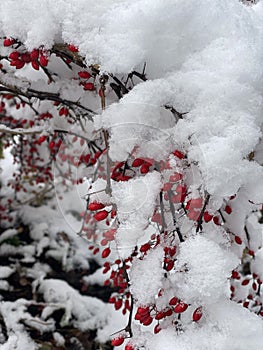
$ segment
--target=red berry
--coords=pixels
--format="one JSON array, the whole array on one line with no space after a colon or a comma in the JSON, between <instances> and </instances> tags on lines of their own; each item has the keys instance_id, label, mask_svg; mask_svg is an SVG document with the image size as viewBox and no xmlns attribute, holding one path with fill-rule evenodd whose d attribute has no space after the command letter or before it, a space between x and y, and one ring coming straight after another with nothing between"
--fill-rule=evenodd
<instances>
[{"instance_id":1,"label":"red berry","mask_svg":"<svg viewBox=\"0 0 263 350\"><path fill-rule=\"evenodd\" d=\"M15 39L7 38L5 40L4 38L3 45L6 47L8 47L14 44L15 41L13 40Z\"/></svg>"},{"instance_id":2,"label":"red berry","mask_svg":"<svg viewBox=\"0 0 263 350\"><path fill-rule=\"evenodd\" d=\"M233 270L232 273L232 278L235 279L240 279L239 273L237 271Z\"/></svg>"},{"instance_id":3,"label":"red berry","mask_svg":"<svg viewBox=\"0 0 263 350\"><path fill-rule=\"evenodd\" d=\"M83 84L84 91L85 90L91 91L95 90L95 87L93 83L87 83Z\"/></svg>"},{"instance_id":4,"label":"red berry","mask_svg":"<svg viewBox=\"0 0 263 350\"><path fill-rule=\"evenodd\" d=\"M244 279L241 284L244 286L249 284L250 280L248 279Z\"/></svg>"},{"instance_id":5,"label":"red berry","mask_svg":"<svg viewBox=\"0 0 263 350\"><path fill-rule=\"evenodd\" d=\"M197 322L198 321L201 319L202 315L202 307L198 307L194 312L192 316L193 321Z\"/></svg>"},{"instance_id":6,"label":"red berry","mask_svg":"<svg viewBox=\"0 0 263 350\"><path fill-rule=\"evenodd\" d=\"M79 71L78 74L79 77L83 79L88 79L92 76L91 75L89 72L85 71Z\"/></svg>"},{"instance_id":7,"label":"red berry","mask_svg":"<svg viewBox=\"0 0 263 350\"><path fill-rule=\"evenodd\" d=\"M68 116L69 113L68 108L63 107L61 108L60 108L59 112L59 116L64 116L62 115Z\"/></svg>"},{"instance_id":8,"label":"red berry","mask_svg":"<svg viewBox=\"0 0 263 350\"><path fill-rule=\"evenodd\" d=\"M162 312L158 312L155 317L156 320L160 320L164 318L166 316L164 312L160 311Z\"/></svg>"},{"instance_id":9,"label":"red berry","mask_svg":"<svg viewBox=\"0 0 263 350\"><path fill-rule=\"evenodd\" d=\"M124 350L134 350L134 348L132 344L130 343L126 344L126 345Z\"/></svg>"},{"instance_id":10,"label":"red berry","mask_svg":"<svg viewBox=\"0 0 263 350\"><path fill-rule=\"evenodd\" d=\"M37 144L42 144L47 138L45 135L41 135L43 136L40 136L37 142L39 143Z\"/></svg>"},{"instance_id":11,"label":"red berry","mask_svg":"<svg viewBox=\"0 0 263 350\"><path fill-rule=\"evenodd\" d=\"M104 240L103 238L100 242L101 246L106 246L108 244L108 240L104 238Z\"/></svg>"},{"instance_id":12,"label":"red berry","mask_svg":"<svg viewBox=\"0 0 263 350\"><path fill-rule=\"evenodd\" d=\"M151 247L149 243L147 243L143 245L140 247L140 252L144 252L144 253L148 251Z\"/></svg>"},{"instance_id":13,"label":"red berry","mask_svg":"<svg viewBox=\"0 0 263 350\"><path fill-rule=\"evenodd\" d=\"M163 191L167 191L171 190L172 186L172 183L168 182L169 183L165 183L163 186Z\"/></svg>"},{"instance_id":14,"label":"red berry","mask_svg":"<svg viewBox=\"0 0 263 350\"><path fill-rule=\"evenodd\" d=\"M94 219L97 221L101 221L107 218L108 214L109 214L108 211L104 210L98 212L94 215Z\"/></svg>"},{"instance_id":15,"label":"red berry","mask_svg":"<svg viewBox=\"0 0 263 350\"><path fill-rule=\"evenodd\" d=\"M187 203L185 208L188 210L191 208L202 208L202 204L203 202L202 198L193 198L195 199L190 199Z\"/></svg>"},{"instance_id":16,"label":"red berry","mask_svg":"<svg viewBox=\"0 0 263 350\"><path fill-rule=\"evenodd\" d=\"M31 64L33 68L33 69L38 70L39 70L39 63L36 61L32 61Z\"/></svg>"},{"instance_id":17,"label":"red berry","mask_svg":"<svg viewBox=\"0 0 263 350\"><path fill-rule=\"evenodd\" d=\"M30 63L31 62L31 58L29 53L27 52L21 55L21 60L26 63Z\"/></svg>"},{"instance_id":18,"label":"red berry","mask_svg":"<svg viewBox=\"0 0 263 350\"><path fill-rule=\"evenodd\" d=\"M46 56L42 55L41 55L39 59L40 64L41 66L46 67L48 64L48 58Z\"/></svg>"},{"instance_id":19,"label":"red berry","mask_svg":"<svg viewBox=\"0 0 263 350\"><path fill-rule=\"evenodd\" d=\"M177 194L177 196L172 196L177 198L174 199L177 200L177 201L183 203L185 199L187 194L187 187L184 185L178 185L175 190Z\"/></svg>"},{"instance_id":20,"label":"red berry","mask_svg":"<svg viewBox=\"0 0 263 350\"><path fill-rule=\"evenodd\" d=\"M172 182L177 182L181 180L182 178L182 174L178 173L174 173L174 174L170 176L169 181Z\"/></svg>"},{"instance_id":21,"label":"red berry","mask_svg":"<svg viewBox=\"0 0 263 350\"><path fill-rule=\"evenodd\" d=\"M213 222L217 225L220 225L220 220L218 216L214 216L213 218Z\"/></svg>"},{"instance_id":22,"label":"red berry","mask_svg":"<svg viewBox=\"0 0 263 350\"><path fill-rule=\"evenodd\" d=\"M207 223L211 221L213 217L214 216L210 215L207 211L205 211L203 217L204 221Z\"/></svg>"},{"instance_id":23,"label":"red berry","mask_svg":"<svg viewBox=\"0 0 263 350\"><path fill-rule=\"evenodd\" d=\"M168 309L165 313L165 317L168 317L172 315L173 313L172 309Z\"/></svg>"},{"instance_id":24,"label":"red berry","mask_svg":"<svg viewBox=\"0 0 263 350\"><path fill-rule=\"evenodd\" d=\"M39 50L38 49L34 49L30 54L31 59L33 60L37 60L39 56Z\"/></svg>"},{"instance_id":25,"label":"red berry","mask_svg":"<svg viewBox=\"0 0 263 350\"><path fill-rule=\"evenodd\" d=\"M248 253L249 255L254 256L255 254L256 253L252 250L249 250Z\"/></svg>"},{"instance_id":26,"label":"red berry","mask_svg":"<svg viewBox=\"0 0 263 350\"><path fill-rule=\"evenodd\" d=\"M55 147L55 143L56 142L52 141L50 142L48 147L51 149L53 149Z\"/></svg>"},{"instance_id":27,"label":"red berry","mask_svg":"<svg viewBox=\"0 0 263 350\"><path fill-rule=\"evenodd\" d=\"M192 210L190 210L187 215L190 220L197 221L200 215L200 211Z\"/></svg>"},{"instance_id":28,"label":"red berry","mask_svg":"<svg viewBox=\"0 0 263 350\"><path fill-rule=\"evenodd\" d=\"M230 215L232 212L232 211L231 207L227 205L225 208L225 212Z\"/></svg>"},{"instance_id":29,"label":"red berry","mask_svg":"<svg viewBox=\"0 0 263 350\"><path fill-rule=\"evenodd\" d=\"M249 302L244 302L243 305L245 308L248 308L249 304Z\"/></svg>"},{"instance_id":30,"label":"red berry","mask_svg":"<svg viewBox=\"0 0 263 350\"><path fill-rule=\"evenodd\" d=\"M119 346L123 344L124 340L125 339L121 336L120 336L116 338L113 338L111 342L112 346Z\"/></svg>"},{"instance_id":31,"label":"red berry","mask_svg":"<svg viewBox=\"0 0 263 350\"><path fill-rule=\"evenodd\" d=\"M156 334L160 332L161 330L161 328L159 324L157 324L154 328L154 334Z\"/></svg>"},{"instance_id":32,"label":"red berry","mask_svg":"<svg viewBox=\"0 0 263 350\"><path fill-rule=\"evenodd\" d=\"M98 247L93 250L93 254L95 255L99 252L99 248Z\"/></svg>"},{"instance_id":33,"label":"red berry","mask_svg":"<svg viewBox=\"0 0 263 350\"><path fill-rule=\"evenodd\" d=\"M95 202L93 202L89 204L88 207L89 210L94 211L102 209L106 206L105 205L101 203Z\"/></svg>"},{"instance_id":34,"label":"red berry","mask_svg":"<svg viewBox=\"0 0 263 350\"><path fill-rule=\"evenodd\" d=\"M181 159L185 158L185 156L181 151L177 150L176 149L173 153L177 158Z\"/></svg>"},{"instance_id":35,"label":"red berry","mask_svg":"<svg viewBox=\"0 0 263 350\"><path fill-rule=\"evenodd\" d=\"M149 308L148 306L146 307L138 307L137 312L138 314L142 316L143 315L148 315L149 313Z\"/></svg>"},{"instance_id":36,"label":"red berry","mask_svg":"<svg viewBox=\"0 0 263 350\"><path fill-rule=\"evenodd\" d=\"M171 271L173 269L174 265L174 261L172 260L170 260L166 265L165 269L166 267L166 271Z\"/></svg>"},{"instance_id":37,"label":"red berry","mask_svg":"<svg viewBox=\"0 0 263 350\"><path fill-rule=\"evenodd\" d=\"M15 66L17 68L15 69L20 69L24 67L25 64L26 63L19 59L15 60L12 60L10 64L11 66Z\"/></svg>"},{"instance_id":38,"label":"red berry","mask_svg":"<svg viewBox=\"0 0 263 350\"><path fill-rule=\"evenodd\" d=\"M234 238L236 243L240 245L242 244L242 241L240 237L239 236L235 236Z\"/></svg>"},{"instance_id":39,"label":"red berry","mask_svg":"<svg viewBox=\"0 0 263 350\"><path fill-rule=\"evenodd\" d=\"M175 245L174 247L170 247L169 252L169 253L171 257L175 255L177 250L177 248Z\"/></svg>"},{"instance_id":40,"label":"red berry","mask_svg":"<svg viewBox=\"0 0 263 350\"><path fill-rule=\"evenodd\" d=\"M78 52L79 51L77 47L72 44L70 44L69 43L68 48L71 52Z\"/></svg>"},{"instance_id":41,"label":"red berry","mask_svg":"<svg viewBox=\"0 0 263 350\"><path fill-rule=\"evenodd\" d=\"M109 303L114 304L116 302L116 298L114 297L110 297L108 301Z\"/></svg>"},{"instance_id":42,"label":"red berry","mask_svg":"<svg viewBox=\"0 0 263 350\"><path fill-rule=\"evenodd\" d=\"M102 258L106 258L110 255L111 251L110 248L105 248L102 252Z\"/></svg>"},{"instance_id":43,"label":"red berry","mask_svg":"<svg viewBox=\"0 0 263 350\"><path fill-rule=\"evenodd\" d=\"M132 163L132 167L138 167L144 164L144 160L140 158L136 158Z\"/></svg>"},{"instance_id":44,"label":"red berry","mask_svg":"<svg viewBox=\"0 0 263 350\"><path fill-rule=\"evenodd\" d=\"M141 322L144 326L147 326L151 324L153 320L154 319L150 316L149 315L146 319Z\"/></svg>"},{"instance_id":45,"label":"red berry","mask_svg":"<svg viewBox=\"0 0 263 350\"><path fill-rule=\"evenodd\" d=\"M149 172L149 165L147 164L143 164L140 169L141 174L145 174Z\"/></svg>"},{"instance_id":46,"label":"red berry","mask_svg":"<svg viewBox=\"0 0 263 350\"><path fill-rule=\"evenodd\" d=\"M169 305L176 305L178 302L178 298L174 297L171 299L170 298Z\"/></svg>"},{"instance_id":47,"label":"red berry","mask_svg":"<svg viewBox=\"0 0 263 350\"><path fill-rule=\"evenodd\" d=\"M115 310L119 310L122 306L122 299L118 299L115 303Z\"/></svg>"},{"instance_id":48,"label":"red berry","mask_svg":"<svg viewBox=\"0 0 263 350\"><path fill-rule=\"evenodd\" d=\"M9 58L13 60L17 60L19 58L20 54L18 51L14 51L9 54Z\"/></svg>"},{"instance_id":49,"label":"red berry","mask_svg":"<svg viewBox=\"0 0 263 350\"><path fill-rule=\"evenodd\" d=\"M188 304L184 303L185 302L181 302L179 303L175 306L174 311L176 313L181 313L185 311L188 307Z\"/></svg>"}]
</instances>

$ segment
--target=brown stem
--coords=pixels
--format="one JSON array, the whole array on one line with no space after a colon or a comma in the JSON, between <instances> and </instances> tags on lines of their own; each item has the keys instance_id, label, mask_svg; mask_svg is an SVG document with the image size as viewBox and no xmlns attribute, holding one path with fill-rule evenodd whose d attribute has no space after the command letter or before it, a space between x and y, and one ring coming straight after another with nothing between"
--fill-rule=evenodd
<instances>
[{"instance_id":1,"label":"brown stem","mask_svg":"<svg viewBox=\"0 0 263 350\"><path fill-rule=\"evenodd\" d=\"M131 303L129 315L128 321L127 325L124 330L129 333L130 337L134 336L133 335L132 330L132 320L134 304L134 299L131 293ZM122 267L124 272L124 276L128 285L129 285L130 281L129 278L125 264L125 262L123 262L123 266Z\"/></svg>"},{"instance_id":2,"label":"brown stem","mask_svg":"<svg viewBox=\"0 0 263 350\"><path fill-rule=\"evenodd\" d=\"M203 207L197 221L197 225L196 232L197 233L200 231L198 230L202 230L203 216L207 206L210 198L210 194L207 194Z\"/></svg>"},{"instance_id":3,"label":"brown stem","mask_svg":"<svg viewBox=\"0 0 263 350\"><path fill-rule=\"evenodd\" d=\"M163 192L161 191L159 196L160 200L161 215L162 219L162 229L161 233L164 233L166 226L164 212L163 194Z\"/></svg>"}]
</instances>

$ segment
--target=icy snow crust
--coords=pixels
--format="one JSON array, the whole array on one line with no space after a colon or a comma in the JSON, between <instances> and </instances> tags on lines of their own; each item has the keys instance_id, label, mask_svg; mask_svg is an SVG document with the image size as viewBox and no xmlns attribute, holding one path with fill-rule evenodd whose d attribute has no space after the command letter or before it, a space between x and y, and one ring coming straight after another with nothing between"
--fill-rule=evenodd
<instances>
[{"instance_id":1,"label":"icy snow crust","mask_svg":"<svg viewBox=\"0 0 263 350\"><path fill-rule=\"evenodd\" d=\"M248 154L255 149L262 135L263 21L263 1L252 7L245 6L237 0L133 0L102 0L98 2L90 0L57 0L55 6L52 0L19 1L7 0L0 3L0 34L20 39L30 50L44 44L48 49L56 42L68 42L77 46L88 64L99 63L102 71L115 74L126 74L135 69L141 71L145 61L148 81L140 83L118 103L113 104L95 118L95 127L109 130L110 156L112 160L124 161L136 146L137 155L157 159L164 159L177 146L188 154L189 161L198 162L206 190L217 199L220 207L224 198L240 190L239 195L258 203L263 200L263 171L260 165L247 159ZM205 303L204 316L199 324L190 323L183 334L175 334L174 330L164 330L154 337L146 332L133 332L138 339L143 338L146 349L155 350L207 350L232 350L260 349L263 342L263 326L261 320L240 306L227 300L227 286L231 271L238 263L236 257L228 251L226 242L219 242L215 232L212 240L205 237L193 237L181 245L176 270L188 268L184 282L171 278L172 289L187 302ZM142 183L138 179L113 186L112 198L119 207L122 224L117 233L117 241L120 251L133 246L144 233L144 229L154 208L153 204L160 189L160 180L157 174L153 173L144 177L144 184L149 190L149 201L144 205L139 217L133 202L121 201L122 197L140 190ZM162 283L161 251L157 249L150 252L145 261L135 263L131 272L131 287L138 301L143 305L152 302ZM185 116L176 123L162 106L173 106ZM44 282L40 280L40 285L47 299L51 301L50 288L57 285L57 281ZM76 301L88 303L88 299L82 300L73 290L67 290L72 297L71 303L73 310L79 310ZM255 263L262 278L263 271L259 267L263 260L262 248L256 255ZM44 238L45 227L41 227L39 253L47 243ZM20 342L28 349L34 348L22 332ZM232 214L243 218L247 215L234 205ZM17 340L10 337L10 343L2 348L10 350ZM66 95L74 95L73 82L70 90L62 91ZM94 185L93 190L105 185L102 181ZM107 201L104 195L95 195L98 200ZM233 225L233 232L239 233L240 228ZM64 291L64 286L60 283L60 291ZM214 266L209 266L210 261L214 262Z\"/></svg>"}]
</instances>

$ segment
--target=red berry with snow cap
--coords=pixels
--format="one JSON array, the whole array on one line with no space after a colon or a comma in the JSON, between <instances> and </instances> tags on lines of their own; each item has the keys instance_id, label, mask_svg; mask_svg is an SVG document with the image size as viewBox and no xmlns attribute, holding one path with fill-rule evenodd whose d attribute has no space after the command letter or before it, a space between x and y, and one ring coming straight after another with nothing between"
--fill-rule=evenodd
<instances>
[{"instance_id":1,"label":"red berry with snow cap","mask_svg":"<svg viewBox=\"0 0 263 350\"><path fill-rule=\"evenodd\" d=\"M184 303L185 302L181 302L179 303L175 306L174 311L176 313L183 313L188 308L188 304Z\"/></svg>"},{"instance_id":2,"label":"red berry with snow cap","mask_svg":"<svg viewBox=\"0 0 263 350\"><path fill-rule=\"evenodd\" d=\"M116 338L113 338L111 342L112 346L119 346L123 344L124 340L125 339L121 336L120 336Z\"/></svg>"}]
</instances>

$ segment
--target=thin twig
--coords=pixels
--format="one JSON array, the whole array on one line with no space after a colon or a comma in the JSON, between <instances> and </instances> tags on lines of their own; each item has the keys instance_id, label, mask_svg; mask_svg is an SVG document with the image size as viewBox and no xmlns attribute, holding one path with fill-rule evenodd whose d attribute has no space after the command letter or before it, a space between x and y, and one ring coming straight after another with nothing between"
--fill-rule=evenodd
<instances>
[{"instance_id":1,"label":"thin twig","mask_svg":"<svg viewBox=\"0 0 263 350\"><path fill-rule=\"evenodd\" d=\"M170 190L166 193L168 193L169 203L171 214L172 212L173 221L175 228L176 231L178 235L178 237L180 241L180 242L184 242L184 240L181 232L177 224L177 222L176 218L174 205L172 201L172 191Z\"/></svg>"},{"instance_id":2,"label":"thin twig","mask_svg":"<svg viewBox=\"0 0 263 350\"><path fill-rule=\"evenodd\" d=\"M201 230L202 230L203 216L205 211L210 198L210 196L211 195L207 194L203 207L197 221L197 224L196 233L200 232L198 231Z\"/></svg>"}]
</instances>

